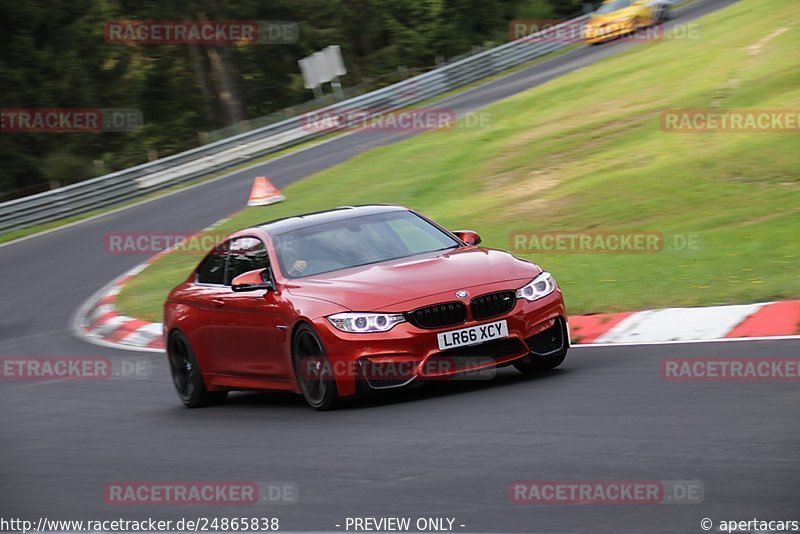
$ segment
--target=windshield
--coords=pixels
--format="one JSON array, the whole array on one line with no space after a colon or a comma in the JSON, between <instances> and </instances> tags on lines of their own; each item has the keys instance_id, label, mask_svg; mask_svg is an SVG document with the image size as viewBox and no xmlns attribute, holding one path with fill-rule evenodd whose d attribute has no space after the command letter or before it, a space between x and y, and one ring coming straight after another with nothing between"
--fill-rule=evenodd
<instances>
[{"instance_id":1,"label":"windshield","mask_svg":"<svg viewBox=\"0 0 800 534\"><path fill-rule=\"evenodd\" d=\"M446 233L411 211L395 211L340 220L291 231L274 236L275 249L282 272L289 278L303 277L440 250L457 247L460 243Z\"/></svg>"},{"instance_id":2,"label":"windshield","mask_svg":"<svg viewBox=\"0 0 800 534\"><path fill-rule=\"evenodd\" d=\"M607 14L628 7L632 4L632 0L613 0L613 1L605 3L601 6L600 6L596 12L596 14Z\"/></svg>"}]
</instances>

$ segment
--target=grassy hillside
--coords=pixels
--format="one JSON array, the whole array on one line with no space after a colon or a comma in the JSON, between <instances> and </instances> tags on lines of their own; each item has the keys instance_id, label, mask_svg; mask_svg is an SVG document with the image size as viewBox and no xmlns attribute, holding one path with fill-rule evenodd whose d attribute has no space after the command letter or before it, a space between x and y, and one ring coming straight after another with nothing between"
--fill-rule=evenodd
<instances>
[{"instance_id":1,"label":"grassy hillside","mask_svg":"<svg viewBox=\"0 0 800 534\"><path fill-rule=\"evenodd\" d=\"M552 271L564 289L571 314L673 306L752 302L800 296L799 254L800 216L800 136L796 133L734 133L708 134L665 132L660 128L660 112L674 108L800 109L800 4L794 0L745 0L700 21L699 39L671 40L637 45L629 51L487 108L491 121L488 126L427 133L398 144L370 151L286 188L287 202L268 207L247 209L220 228L229 231L271 218L346 204L399 203L420 211L451 228L471 228L480 232L487 246L509 249L510 232L639 230L702 237L702 250L648 254L522 254ZM160 321L161 305L168 290L186 276L198 258L183 254L167 256L148 268L122 291L118 303L125 314Z\"/></svg>"}]
</instances>

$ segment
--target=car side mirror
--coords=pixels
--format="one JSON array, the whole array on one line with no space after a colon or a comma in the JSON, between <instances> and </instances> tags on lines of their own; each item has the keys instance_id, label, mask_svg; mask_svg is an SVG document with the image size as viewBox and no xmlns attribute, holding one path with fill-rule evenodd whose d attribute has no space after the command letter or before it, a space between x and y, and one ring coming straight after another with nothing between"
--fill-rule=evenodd
<instances>
[{"instance_id":1,"label":"car side mirror","mask_svg":"<svg viewBox=\"0 0 800 534\"><path fill-rule=\"evenodd\" d=\"M270 291L275 289L275 285L270 278L269 269L260 269L244 273L234 278L231 284L231 289L235 292L242 292L262 290Z\"/></svg>"},{"instance_id":2,"label":"car side mirror","mask_svg":"<svg viewBox=\"0 0 800 534\"><path fill-rule=\"evenodd\" d=\"M470 230L460 230L453 232L455 236L465 243L469 245L477 245L481 243L481 238L478 233Z\"/></svg>"}]
</instances>

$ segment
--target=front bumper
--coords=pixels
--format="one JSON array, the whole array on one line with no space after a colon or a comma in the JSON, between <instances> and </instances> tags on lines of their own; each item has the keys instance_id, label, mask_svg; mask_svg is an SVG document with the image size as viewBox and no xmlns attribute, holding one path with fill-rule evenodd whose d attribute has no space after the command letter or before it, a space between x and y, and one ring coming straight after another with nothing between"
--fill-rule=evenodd
<instances>
[{"instance_id":1,"label":"front bumper","mask_svg":"<svg viewBox=\"0 0 800 534\"><path fill-rule=\"evenodd\" d=\"M417 380L445 380L453 377L509 364L530 354L541 356L562 350L569 346L569 336L565 310L560 290L532 303L520 298L508 313L476 322L470 315L466 322L455 326L436 329L423 329L406 322L399 324L386 333L350 334L335 329L324 317L314 322L325 347L339 394L345 396L355 394L359 381L372 389L383 389L401 387ZM507 321L509 336L483 343L441 351L438 346L437 333L500 321Z\"/></svg>"}]
</instances>

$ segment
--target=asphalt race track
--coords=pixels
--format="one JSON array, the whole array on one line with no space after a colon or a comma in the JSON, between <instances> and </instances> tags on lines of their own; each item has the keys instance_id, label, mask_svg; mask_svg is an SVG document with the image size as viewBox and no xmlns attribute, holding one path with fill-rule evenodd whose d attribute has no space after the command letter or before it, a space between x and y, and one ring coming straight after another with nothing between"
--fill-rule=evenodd
<instances>
[{"instance_id":1,"label":"asphalt race track","mask_svg":"<svg viewBox=\"0 0 800 534\"><path fill-rule=\"evenodd\" d=\"M1 381L0 508L4 517L71 519L238 517L278 516L283 530L340 530L347 516L455 517L456 532L701 532L700 520L800 519L800 419L796 414L800 399L797 383L668 382L659 377L662 358L719 356L769 358L798 356L800 340L574 348L561 369L539 377L524 377L512 369L502 369L495 380L450 383L366 399L344 410L320 414L306 407L300 396L276 394L238 394L220 407L189 411L179 406L163 355L102 348L72 336L70 324L75 310L95 291L146 258L139 256L114 256L103 251L106 232L186 232L199 230L244 206L253 175L267 175L280 187L367 150L410 135L374 132L354 133L289 156L199 186L52 233L0 247L1 290L4 314L0 318L0 356L98 356L147 362L151 378L74 382ZM599 506L530 506L510 503L508 491L511 481L565 479L688 480L701 481L705 492L702 504ZM105 503L104 486L111 481L288 481L300 486L299 504L279 506L120 506ZM576 50L450 98L443 104L462 112L486 105L636 45L622 42ZM677 12L674 22L684 22L730 4L733 0L702 0Z\"/></svg>"}]
</instances>

